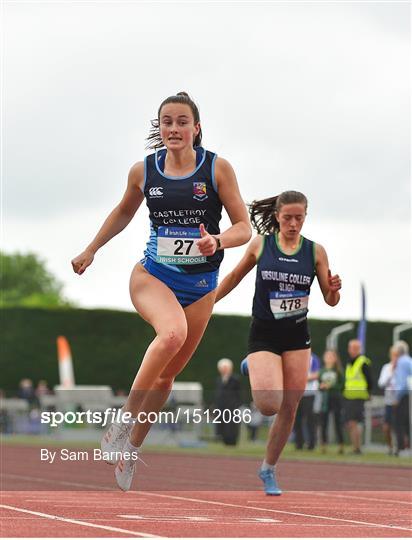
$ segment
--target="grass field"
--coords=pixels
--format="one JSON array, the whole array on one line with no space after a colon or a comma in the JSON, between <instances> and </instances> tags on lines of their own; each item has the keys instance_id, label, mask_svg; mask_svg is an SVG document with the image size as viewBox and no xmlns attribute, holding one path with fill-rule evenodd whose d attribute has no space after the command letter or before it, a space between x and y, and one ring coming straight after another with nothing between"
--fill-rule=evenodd
<instances>
[{"instance_id":1,"label":"grass field","mask_svg":"<svg viewBox=\"0 0 412 540\"><path fill-rule=\"evenodd\" d=\"M305 461L351 463L396 466L410 467L412 463L412 457L396 457L387 455L381 452L367 450L361 455L350 455L350 448L346 446L344 455L338 454L336 445L328 445L327 454L321 453L319 447L312 451L306 450L296 450L293 444L287 444L280 459ZM226 446L217 442L207 442L204 446L196 447L161 446L144 445L144 451L149 452L178 453L178 454L239 457L248 457L263 458L265 446L263 442L253 443L243 441L238 446ZM83 448L93 448L99 445L92 441L60 440L48 437L23 435L9 435L1 437L1 445L18 445L48 447Z\"/></svg>"}]
</instances>

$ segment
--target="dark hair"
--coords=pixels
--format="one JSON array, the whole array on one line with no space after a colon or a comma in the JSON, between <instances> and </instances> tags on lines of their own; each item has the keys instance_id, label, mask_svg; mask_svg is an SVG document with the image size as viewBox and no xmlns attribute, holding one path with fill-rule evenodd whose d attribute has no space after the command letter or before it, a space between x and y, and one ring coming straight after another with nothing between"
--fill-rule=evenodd
<instances>
[{"instance_id":1,"label":"dark hair","mask_svg":"<svg viewBox=\"0 0 412 540\"><path fill-rule=\"evenodd\" d=\"M162 102L158 110L157 119L151 120L151 128L147 139L148 143L146 146L147 149L156 149L165 147L160 134L160 114L163 106L170 103L178 103L188 105L191 109L194 119L195 124L200 122L200 117L198 107L186 92L178 92L176 95L170 96ZM193 144L194 147L201 145L202 135L201 127L199 132L195 138Z\"/></svg>"},{"instance_id":2,"label":"dark hair","mask_svg":"<svg viewBox=\"0 0 412 540\"><path fill-rule=\"evenodd\" d=\"M343 374L343 369L342 364L338 351L334 349L326 349L323 356L325 356L326 353L332 353L335 355L336 361L335 366L337 371L341 374Z\"/></svg>"},{"instance_id":3,"label":"dark hair","mask_svg":"<svg viewBox=\"0 0 412 540\"><path fill-rule=\"evenodd\" d=\"M283 191L280 195L262 200L254 201L249 205L249 212L252 225L259 234L272 234L279 230L279 223L274 214L279 211L283 205L288 204L296 204L294 203L304 204L306 211L308 203L306 196L303 193L295 191Z\"/></svg>"}]
</instances>

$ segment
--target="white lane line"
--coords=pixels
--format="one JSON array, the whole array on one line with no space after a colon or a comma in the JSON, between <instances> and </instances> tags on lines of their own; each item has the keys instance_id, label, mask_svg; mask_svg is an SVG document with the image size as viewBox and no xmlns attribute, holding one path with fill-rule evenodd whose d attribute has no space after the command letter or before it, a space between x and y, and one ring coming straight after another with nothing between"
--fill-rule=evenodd
<instances>
[{"instance_id":1,"label":"white lane line","mask_svg":"<svg viewBox=\"0 0 412 540\"><path fill-rule=\"evenodd\" d=\"M45 518L88 527L102 529L113 532L128 534L134 536L154 538L167 538L161 536L129 530L121 528L114 527L96 524L74 519L66 518L59 516L33 511L12 506L8 505L0 504L0 507L3 508L15 511L29 514Z\"/></svg>"},{"instance_id":2,"label":"white lane line","mask_svg":"<svg viewBox=\"0 0 412 540\"><path fill-rule=\"evenodd\" d=\"M133 514L119 514L117 517L135 520L158 522L178 522L182 523L199 522L206 522L213 523L217 525L247 523L282 523L281 521L273 518L265 518L251 517L247 518L237 517L228 518L227 516L223 517L215 517L215 518L196 516L180 516L176 515L162 516L145 516Z\"/></svg>"},{"instance_id":3,"label":"white lane line","mask_svg":"<svg viewBox=\"0 0 412 540\"><path fill-rule=\"evenodd\" d=\"M194 522L215 522L212 518L205 517L185 516L178 516L174 515L166 516L147 516L132 514L120 514L116 516L118 517L133 520L149 521L154 522L179 522L183 523Z\"/></svg>"},{"instance_id":4,"label":"white lane line","mask_svg":"<svg viewBox=\"0 0 412 540\"><path fill-rule=\"evenodd\" d=\"M339 494L332 492L326 492L304 491L300 491L294 490L287 493L294 493L305 494L309 493L314 495L326 497L332 497L341 498L356 499L369 501L373 501L385 503L390 503L408 505L412 505L412 499L410 502L406 501L394 500L390 499L365 497L361 496L347 495ZM405 491L405 493L410 493Z\"/></svg>"},{"instance_id":5,"label":"white lane line","mask_svg":"<svg viewBox=\"0 0 412 540\"><path fill-rule=\"evenodd\" d=\"M49 480L41 478L35 477L3 473L2 476L17 479L37 482L41 483L50 484L54 485L59 484L72 487L82 487L85 491L89 488L95 490L110 492L114 491L119 492L119 490L112 487L98 486L98 485L65 481L61 480ZM33 490L21 489L23 490L2 490L5 491L35 491ZM47 491L57 491L54 489L44 490Z\"/></svg>"},{"instance_id":6,"label":"white lane line","mask_svg":"<svg viewBox=\"0 0 412 540\"><path fill-rule=\"evenodd\" d=\"M259 511L280 513L305 517L309 517L319 519L337 521L381 528L386 528L400 530L412 531L412 528L408 528L392 525L378 524L353 520L308 514L290 512L278 510L249 506L213 501L168 495L166 495L145 491L141 493L146 496L150 495L159 497L205 503L214 505L238 507L239 508L259 510ZM86 487L97 490L118 492L118 490L95 485L55 480L53 484L58 484L82 487ZM3 474L5 476L41 482L44 480L39 478L8 474ZM139 495L139 492L128 491L126 495Z\"/></svg>"},{"instance_id":7,"label":"white lane line","mask_svg":"<svg viewBox=\"0 0 412 540\"><path fill-rule=\"evenodd\" d=\"M196 502L214 505L242 508L245 509L256 510L264 512L270 512L295 516L299 516L307 518L311 518L338 522L351 523L364 526L382 528L394 530L402 530L410 532L412 528L402 527L394 525L388 525L368 522L355 520L310 514L271 509L267 508L262 508L231 503L227 503L187 497L168 495L151 492L146 492L144 494L162 498L169 498L177 500L181 500L191 502ZM127 492L128 495L134 495L136 492Z\"/></svg>"}]
</instances>

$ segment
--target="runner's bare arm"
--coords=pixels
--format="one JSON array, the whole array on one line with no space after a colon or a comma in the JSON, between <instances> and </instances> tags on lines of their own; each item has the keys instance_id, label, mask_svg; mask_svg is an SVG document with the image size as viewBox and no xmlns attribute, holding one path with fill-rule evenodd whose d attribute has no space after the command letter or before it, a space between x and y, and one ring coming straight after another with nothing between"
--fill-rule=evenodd
<instances>
[{"instance_id":1,"label":"runner's bare arm","mask_svg":"<svg viewBox=\"0 0 412 540\"><path fill-rule=\"evenodd\" d=\"M340 299L339 289L341 288L341 280L338 274L332 276L329 266L328 258L325 250L321 245L316 243L315 247L316 273L320 288L322 292L325 301L328 305L333 306L337 305Z\"/></svg>"},{"instance_id":2,"label":"runner's bare arm","mask_svg":"<svg viewBox=\"0 0 412 540\"><path fill-rule=\"evenodd\" d=\"M94 239L81 254L76 257L71 261L74 272L81 275L92 262L95 254L100 248L116 235L122 231L129 223L144 199L142 189L144 177L144 166L143 162L137 162L131 169L129 173L127 187L122 199L119 204L115 207L106 219Z\"/></svg>"},{"instance_id":3,"label":"runner's bare arm","mask_svg":"<svg viewBox=\"0 0 412 540\"><path fill-rule=\"evenodd\" d=\"M215 173L216 183L220 199L228 214L232 224L232 226L218 236L221 243L221 248L233 247L243 245L249 241L252 233L247 211L245 204L241 197L235 173L229 162L222 158L217 157L215 167Z\"/></svg>"},{"instance_id":4,"label":"runner's bare arm","mask_svg":"<svg viewBox=\"0 0 412 540\"><path fill-rule=\"evenodd\" d=\"M223 280L219 285L217 289L217 293L215 303L221 299L234 289L240 282L255 266L259 257L263 243L263 236L256 236L249 245L244 255L237 265Z\"/></svg>"}]
</instances>

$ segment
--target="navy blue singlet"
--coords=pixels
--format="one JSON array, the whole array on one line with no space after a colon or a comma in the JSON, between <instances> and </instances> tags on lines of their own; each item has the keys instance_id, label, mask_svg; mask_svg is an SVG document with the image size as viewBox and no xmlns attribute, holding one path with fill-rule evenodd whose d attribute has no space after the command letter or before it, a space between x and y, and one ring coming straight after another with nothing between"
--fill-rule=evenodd
<instances>
[{"instance_id":1,"label":"navy blue singlet","mask_svg":"<svg viewBox=\"0 0 412 540\"><path fill-rule=\"evenodd\" d=\"M281 251L276 234L263 236L263 245L261 254L258 260L255 289L252 313L255 318L270 320L280 320L284 319L300 321L305 318L308 311L308 301L311 287L315 274L315 243L301 236L300 244L296 252L292 255L287 255Z\"/></svg>"},{"instance_id":2,"label":"navy blue singlet","mask_svg":"<svg viewBox=\"0 0 412 540\"><path fill-rule=\"evenodd\" d=\"M209 257L202 256L195 243L200 239L199 225L203 223L209 234L220 234L219 223L221 218L222 204L217 192L214 171L216 154L201 147L196 147L196 169L188 175L180 177L167 176L164 172L164 166L167 149L162 149L145 158L145 176L144 193L150 216L150 237L144 256L172 271L188 274L198 274L217 271L223 258L223 250L216 251L214 255Z\"/></svg>"}]
</instances>

